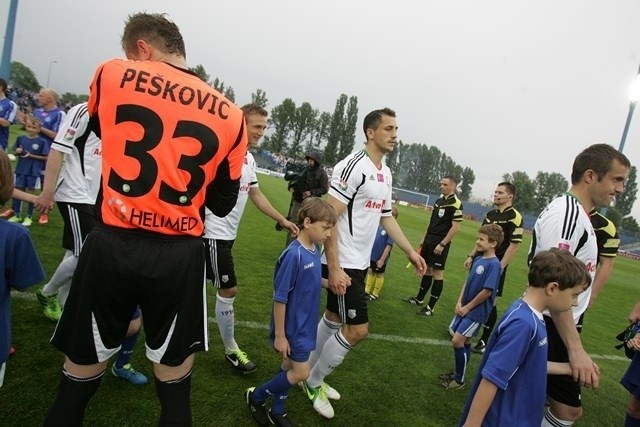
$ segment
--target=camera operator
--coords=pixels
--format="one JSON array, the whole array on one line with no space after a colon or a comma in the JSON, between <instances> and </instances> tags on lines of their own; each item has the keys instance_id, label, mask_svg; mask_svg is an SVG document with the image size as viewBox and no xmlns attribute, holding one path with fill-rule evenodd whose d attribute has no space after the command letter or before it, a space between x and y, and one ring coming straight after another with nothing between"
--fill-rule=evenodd
<instances>
[{"instance_id":1,"label":"camera operator","mask_svg":"<svg viewBox=\"0 0 640 427\"><path fill-rule=\"evenodd\" d=\"M327 174L321 164L321 156L319 152L315 151L311 151L306 156L306 166L298 173L294 173L284 177L289 179L288 189L292 194L289 211L287 218L296 220L300 205L304 199L311 196L320 197L327 193L329 184ZM287 235L286 245L288 246L292 239L291 235Z\"/></svg>"}]
</instances>

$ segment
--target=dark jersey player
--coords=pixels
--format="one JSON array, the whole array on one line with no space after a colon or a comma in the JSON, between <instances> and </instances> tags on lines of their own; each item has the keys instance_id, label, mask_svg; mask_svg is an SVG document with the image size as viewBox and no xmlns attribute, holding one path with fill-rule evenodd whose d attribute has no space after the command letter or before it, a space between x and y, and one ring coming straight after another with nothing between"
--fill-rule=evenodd
<instances>
[{"instance_id":1,"label":"dark jersey player","mask_svg":"<svg viewBox=\"0 0 640 427\"><path fill-rule=\"evenodd\" d=\"M207 349L205 285L205 252L201 237L204 227L201 213L205 204L215 215L224 216L233 208L237 197L242 166L246 150L246 137L242 111L188 70L183 39L177 26L161 14L137 13L128 17L121 43L129 61L116 59L100 64L91 85L88 106L93 130L103 141L101 190L97 202L101 222L89 234L79 258L66 305L51 342L66 355L58 394L45 419L45 425L81 425L86 405L98 387L108 361L119 349L136 306L140 305L145 326L147 357L153 362L156 387L161 409L159 425L191 425L190 380L195 352Z\"/></svg>"},{"instance_id":2,"label":"dark jersey player","mask_svg":"<svg viewBox=\"0 0 640 427\"><path fill-rule=\"evenodd\" d=\"M444 271L447 257L451 246L451 242L458 231L463 220L462 203L456 195L457 181L453 176L444 176L440 182L440 188L442 195L434 204L429 224L421 246L421 255L427 263L427 273L422 277L419 290L416 296L408 298L405 301L415 305L423 305L423 300L431 288L430 302L416 313L420 315L429 316L433 314L434 307L442 293L444 285Z\"/></svg>"},{"instance_id":3,"label":"dark jersey player","mask_svg":"<svg viewBox=\"0 0 640 427\"><path fill-rule=\"evenodd\" d=\"M522 216L512 205L516 195L516 187L512 183L506 182L501 182L497 186L494 192L494 204L496 208L486 213L485 217L483 221L483 225L494 223L498 225L502 228L504 235L504 239L502 243L496 250L496 255L501 262L502 272L496 296L498 297L502 296L507 270L511 260L517 251L519 246L522 241L523 230L522 225L523 220ZM483 352L497 319L497 311L495 303L484 327L481 338L471 350L478 353ZM475 248L469 253L464 263L464 268L469 269L474 258L477 254Z\"/></svg>"},{"instance_id":4,"label":"dark jersey player","mask_svg":"<svg viewBox=\"0 0 640 427\"><path fill-rule=\"evenodd\" d=\"M606 283L613 270L614 261L617 255L620 244L620 239L614 224L596 209L592 209L589 215L590 220L595 232L598 249L598 263L595 276L593 281L591 297L589 304L589 308L593 304L598 295Z\"/></svg>"}]
</instances>

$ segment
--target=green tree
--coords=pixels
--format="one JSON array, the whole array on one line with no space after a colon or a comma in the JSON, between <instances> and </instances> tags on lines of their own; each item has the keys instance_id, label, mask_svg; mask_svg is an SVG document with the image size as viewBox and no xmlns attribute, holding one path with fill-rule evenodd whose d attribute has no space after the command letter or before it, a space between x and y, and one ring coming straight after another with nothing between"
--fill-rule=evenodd
<instances>
[{"instance_id":1,"label":"green tree","mask_svg":"<svg viewBox=\"0 0 640 427\"><path fill-rule=\"evenodd\" d=\"M234 89L230 86L227 87L223 81L222 81L217 77L216 77L213 82L209 82L210 85L219 92L221 93L232 102L235 102L235 93Z\"/></svg>"},{"instance_id":2,"label":"green tree","mask_svg":"<svg viewBox=\"0 0 640 427\"><path fill-rule=\"evenodd\" d=\"M30 68L19 62L15 61L10 63L10 75L9 79L12 84L18 87L34 92L38 92L42 87L39 83L34 72Z\"/></svg>"},{"instance_id":3,"label":"green tree","mask_svg":"<svg viewBox=\"0 0 640 427\"><path fill-rule=\"evenodd\" d=\"M210 81L210 76L206 71L203 65L199 64L194 67L189 67L188 69L199 77L201 80L210 85L213 85Z\"/></svg>"},{"instance_id":4,"label":"green tree","mask_svg":"<svg viewBox=\"0 0 640 427\"><path fill-rule=\"evenodd\" d=\"M251 96L251 102L256 104L264 108L266 108L268 104L268 100L265 91L261 89L257 89L256 92L252 93Z\"/></svg>"},{"instance_id":5,"label":"green tree","mask_svg":"<svg viewBox=\"0 0 640 427\"><path fill-rule=\"evenodd\" d=\"M535 189L536 210L539 212L543 210L551 201L559 195L567 191L569 184L567 180L560 174L556 172L550 173L539 171L534 181Z\"/></svg>"},{"instance_id":6,"label":"green tree","mask_svg":"<svg viewBox=\"0 0 640 427\"><path fill-rule=\"evenodd\" d=\"M520 171L515 171L510 174L508 173L503 175L503 180L511 183L515 185L517 190L517 196L514 202L514 207L522 212L537 214L540 212L537 207L535 196L536 196L536 188L535 183L531 180L526 172Z\"/></svg>"},{"instance_id":7,"label":"green tree","mask_svg":"<svg viewBox=\"0 0 640 427\"><path fill-rule=\"evenodd\" d=\"M635 219L631 216L626 216L624 217L623 217L620 223L620 228L623 232L631 234L636 234L640 233L640 227Z\"/></svg>"},{"instance_id":8,"label":"green tree","mask_svg":"<svg viewBox=\"0 0 640 427\"><path fill-rule=\"evenodd\" d=\"M620 212L619 210L614 207L608 207L606 210L606 216L617 228L621 226L620 225L622 221L623 216Z\"/></svg>"},{"instance_id":9,"label":"green tree","mask_svg":"<svg viewBox=\"0 0 640 427\"><path fill-rule=\"evenodd\" d=\"M270 127L274 129L273 133L265 137L262 145L266 149L272 151L273 153L280 154L287 151L288 139L292 128L292 124L296 111L296 103L290 98L286 98L281 104L273 108L270 115L269 122Z\"/></svg>"},{"instance_id":10,"label":"green tree","mask_svg":"<svg viewBox=\"0 0 640 427\"><path fill-rule=\"evenodd\" d=\"M459 187L460 189L460 198L463 200L467 200L470 198L473 184L475 183L475 175L473 170L469 167L465 167L462 172L462 181Z\"/></svg>"},{"instance_id":11,"label":"green tree","mask_svg":"<svg viewBox=\"0 0 640 427\"><path fill-rule=\"evenodd\" d=\"M629 176L626 184L624 192L616 197L615 207L620 211L623 216L631 215L630 214L633 206L636 200L638 187L637 182L637 168L633 165L630 170Z\"/></svg>"},{"instance_id":12,"label":"green tree","mask_svg":"<svg viewBox=\"0 0 640 427\"><path fill-rule=\"evenodd\" d=\"M324 153L324 161L326 165L334 166L340 158L338 157L339 153L338 149L340 140L344 134L344 117L347 100L347 96L343 93L338 99L332 116L326 145Z\"/></svg>"},{"instance_id":13,"label":"green tree","mask_svg":"<svg viewBox=\"0 0 640 427\"><path fill-rule=\"evenodd\" d=\"M301 106L296 109L291 124L292 137L291 144L288 151L289 156L295 159L302 158L303 141L309 141L315 127L315 123L319 113L317 109L313 109L308 102L304 102Z\"/></svg>"},{"instance_id":14,"label":"green tree","mask_svg":"<svg viewBox=\"0 0 640 427\"><path fill-rule=\"evenodd\" d=\"M342 135L340 139L338 159L342 159L352 152L355 144L355 134L358 118L358 101L357 97L353 96L349 98L349 100L343 122L342 131ZM347 96L343 94L342 96Z\"/></svg>"},{"instance_id":15,"label":"green tree","mask_svg":"<svg viewBox=\"0 0 640 427\"><path fill-rule=\"evenodd\" d=\"M315 126L312 133L309 138L306 148L306 152L313 150L318 150L327 140L329 130L332 118L330 113L326 112L322 112L316 120L315 122Z\"/></svg>"}]
</instances>

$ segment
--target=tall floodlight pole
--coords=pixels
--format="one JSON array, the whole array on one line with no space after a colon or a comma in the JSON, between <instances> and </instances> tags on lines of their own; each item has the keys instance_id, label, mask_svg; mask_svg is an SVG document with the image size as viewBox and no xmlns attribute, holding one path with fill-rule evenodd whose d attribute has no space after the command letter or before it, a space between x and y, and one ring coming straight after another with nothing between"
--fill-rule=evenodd
<instances>
[{"instance_id":1,"label":"tall floodlight pole","mask_svg":"<svg viewBox=\"0 0 640 427\"><path fill-rule=\"evenodd\" d=\"M18 5L18 0L11 0L9 10L2 54L0 61L0 77L9 80L10 76L10 68L12 48Z\"/></svg>"},{"instance_id":2,"label":"tall floodlight pole","mask_svg":"<svg viewBox=\"0 0 640 427\"><path fill-rule=\"evenodd\" d=\"M57 62L56 60L52 60L49 64L47 77L46 86L48 88L50 87L50 83L51 75L53 64L56 64Z\"/></svg>"},{"instance_id":3,"label":"tall floodlight pole","mask_svg":"<svg viewBox=\"0 0 640 427\"><path fill-rule=\"evenodd\" d=\"M624 147L626 140L632 117L636 106L640 99L640 67L635 79L630 88L629 93L629 97L630 101L628 114L626 120L624 128L619 147L619 151L623 152Z\"/></svg>"}]
</instances>

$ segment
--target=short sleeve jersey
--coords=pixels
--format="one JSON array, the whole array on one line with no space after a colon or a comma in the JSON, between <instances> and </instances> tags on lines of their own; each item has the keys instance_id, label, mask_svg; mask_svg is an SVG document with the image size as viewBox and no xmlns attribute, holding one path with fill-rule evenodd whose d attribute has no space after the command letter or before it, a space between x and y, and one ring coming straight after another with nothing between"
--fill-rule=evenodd
<instances>
[{"instance_id":1,"label":"short sleeve jersey","mask_svg":"<svg viewBox=\"0 0 640 427\"><path fill-rule=\"evenodd\" d=\"M502 228L504 235L504 239L501 245L495 251L497 257L501 260L506 252L510 244L514 243L518 244L522 242L523 230L523 219L521 214L516 209L510 206L503 210L495 209L487 212L483 221L483 225L490 224L497 224Z\"/></svg>"},{"instance_id":2,"label":"short sleeve jersey","mask_svg":"<svg viewBox=\"0 0 640 427\"><path fill-rule=\"evenodd\" d=\"M337 225L339 260L341 268L360 269L366 269L370 264L370 256L375 237L373 230L377 229L381 217L391 216L392 176L390 170L386 165L382 165L380 169L372 162L365 149L351 154L337 164L334 168L330 184L329 195L346 205L346 211L338 218ZM326 258L323 254L322 262L326 264Z\"/></svg>"},{"instance_id":3,"label":"short sleeve jersey","mask_svg":"<svg viewBox=\"0 0 640 427\"><path fill-rule=\"evenodd\" d=\"M553 200L540 214L534 226L531 245L528 258L529 264L538 252L552 248L557 248L569 251L578 259L584 263L592 279L594 278L598 259L598 252L596 236L588 215L578 200L572 195L568 193ZM574 320L577 323L581 315L586 311L591 294L592 287L590 286L578 296L578 305L572 309Z\"/></svg>"},{"instance_id":4,"label":"short sleeve jersey","mask_svg":"<svg viewBox=\"0 0 640 427\"><path fill-rule=\"evenodd\" d=\"M486 289L491 291L491 296L471 310L465 317L481 323L485 323L493 307L502 272L500 263L497 257L485 258L479 256L474 259L468 275L462 299L462 305L465 305L475 298L482 290Z\"/></svg>"},{"instance_id":5,"label":"short sleeve jersey","mask_svg":"<svg viewBox=\"0 0 640 427\"><path fill-rule=\"evenodd\" d=\"M235 240L241 219L249 197L249 192L252 187L258 187L258 183L257 176L255 171L256 167L255 159L251 153L247 153L243 165L237 202L232 210L229 214L222 218L215 215L208 209L206 209L205 222L205 238L225 240Z\"/></svg>"},{"instance_id":6,"label":"short sleeve jersey","mask_svg":"<svg viewBox=\"0 0 640 427\"><path fill-rule=\"evenodd\" d=\"M615 226L610 220L598 212L597 210L593 209L589 216L596 235L598 250L598 256L611 258L616 257L620 244L620 239Z\"/></svg>"},{"instance_id":7,"label":"short sleeve jersey","mask_svg":"<svg viewBox=\"0 0 640 427\"><path fill-rule=\"evenodd\" d=\"M132 229L139 229L169 235L202 237L204 227L202 207L207 199L207 189L213 181L237 181L240 177L247 144L242 110L192 73L163 62L132 61L113 59L100 65L91 84L88 107L92 128L102 140L102 179L99 215L102 222L111 226Z\"/></svg>"},{"instance_id":8,"label":"short sleeve jersey","mask_svg":"<svg viewBox=\"0 0 640 427\"><path fill-rule=\"evenodd\" d=\"M482 426L505 426L540 427L543 418L546 392L547 370L547 333L542 314L534 310L519 298L512 303L500 320L488 343L468 397L459 425L465 421L481 380L484 378L497 386L497 391L483 421Z\"/></svg>"},{"instance_id":9,"label":"short sleeve jersey","mask_svg":"<svg viewBox=\"0 0 640 427\"><path fill-rule=\"evenodd\" d=\"M425 241L426 245L433 245L439 243L447 234L454 222L459 222L463 220L463 207L462 203L454 193L448 196L441 196L434 204L429 224Z\"/></svg>"},{"instance_id":10,"label":"short sleeve jersey","mask_svg":"<svg viewBox=\"0 0 640 427\"><path fill-rule=\"evenodd\" d=\"M61 169L56 187L55 200L62 202L84 204L94 204L98 194L100 184L101 158L102 149L100 140L91 129L89 125L89 117L86 102L72 107L61 124L51 148L64 154L64 162Z\"/></svg>"},{"instance_id":11,"label":"short sleeve jersey","mask_svg":"<svg viewBox=\"0 0 640 427\"><path fill-rule=\"evenodd\" d=\"M45 110L42 108L34 110L34 117L40 121L42 127L51 131L58 132L61 123L65 116L64 112L60 107L56 107L50 110ZM49 146L53 140L43 134L41 136L46 139Z\"/></svg>"},{"instance_id":12,"label":"short sleeve jersey","mask_svg":"<svg viewBox=\"0 0 640 427\"><path fill-rule=\"evenodd\" d=\"M27 135L22 135L16 139L14 146L14 150L19 147L23 149L23 153L27 152L34 155L43 156L47 156L49 152L49 144L46 138L39 136L30 139ZM24 154L19 156L15 169L15 175L21 175L39 177L44 169L46 162L47 161L30 157L24 157Z\"/></svg>"},{"instance_id":13,"label":"short sleeve jersey","mask_svg":"<svg viewBox=\"0 0 640 427\"><path fill-rule=\"evenodd\" d=\"M319 250L317 246L310 250L301 245L298 240L294 240L285 250L277 261L274 276L274 293L273 300L279 303L286 304L285 323L285 333L291 347L295 352L309 352L315 349L317 330L317 324L320 308L322 282ZM270 340L275 340L275 329L274 320L272 315L270 331Z\"/></svg>"},{"instance_id":14,"label":"short sleeve jersey","mask_svg":"<svg viewBox=\"0 0 640 427\"><path fill-rule=\"evenodd\" d=\"M11 298L10 293L11 289L23 290L28 287L36 284L44 279L44 272L27 229L23 226L5 221L0 221L0 270L2 274L0 278L0 366L7 360L11 341Z\"/></svg>"},{"instance_id":15,"label":"short sleeve jersey","mask_svg":"<svg viewBox=\"0 0 640 427\"><path fill-rule=\"evenodd\" d=\"M393 241L386 231L382 226L378 226L374 242L371 253L371 261L377 261L381 258L386 246L393 246ZM385 265L386 265L390 257L389 255L385 260Z\"/></svg>"},{"instance_id":16,"label":"short sleeve jersey","mask_svg":"<svg viewBox=\"0 0 640 427\"><path fill-rule=\"evenodd\" d=\"M12 123L15 119L16 113L17 111L16 104L11 101L10 99L5 97L6 98L0 99L0 118L4 119ZM8 146L9 132L9 127L0 126L0 148L6 150Z\"/></svg>"}]
</instances>

